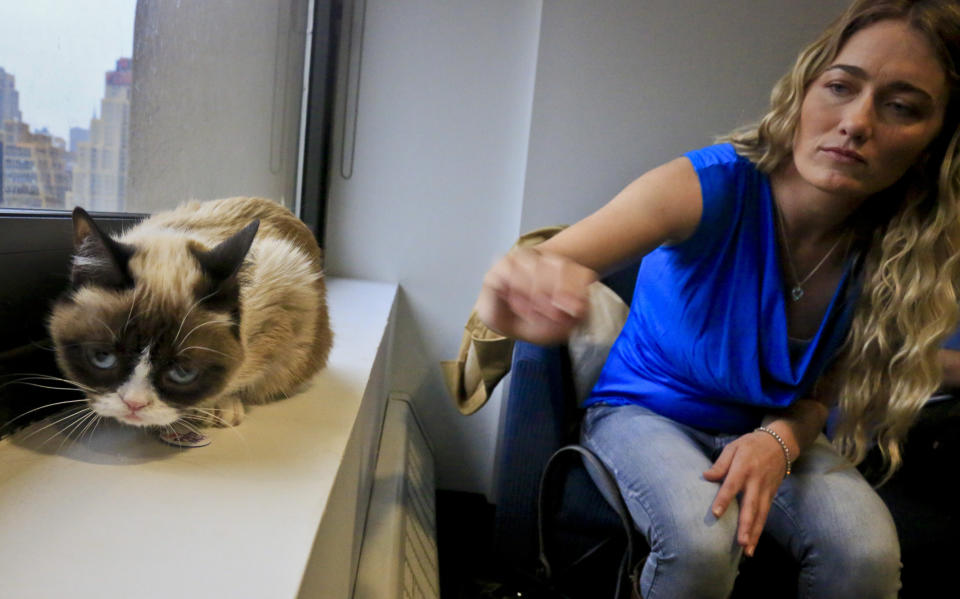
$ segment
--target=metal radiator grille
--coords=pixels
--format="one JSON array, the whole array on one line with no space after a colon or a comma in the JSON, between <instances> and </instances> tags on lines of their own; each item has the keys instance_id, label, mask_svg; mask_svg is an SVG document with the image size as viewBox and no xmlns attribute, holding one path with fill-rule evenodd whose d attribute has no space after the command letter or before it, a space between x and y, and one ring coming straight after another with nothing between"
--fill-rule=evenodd
<instances>
[{"instance_id":1,"label":"metal radiator grille","mask_svg":"<svg viewBox=\"0 0 960 599\"><path fill-rule=\"evenodd\" d=\"M405 599L439 599L439 576L436 537L434 468L432 454L414 417L410 405L403 400L391 399L388 405L376 469L374 487L363 545L354 597L360 599L400 598Z\"/></svg>"}]
</instances>

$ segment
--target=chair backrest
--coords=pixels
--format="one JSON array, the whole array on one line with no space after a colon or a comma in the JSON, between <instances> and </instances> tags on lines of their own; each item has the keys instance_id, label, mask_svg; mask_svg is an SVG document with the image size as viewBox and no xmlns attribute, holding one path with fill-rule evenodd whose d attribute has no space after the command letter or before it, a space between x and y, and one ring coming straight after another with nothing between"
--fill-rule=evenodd
<instances>
[{"instance_id":1,"label":"chair backrest","mask_svg":"<svg viewBox=\"0 0 960 599\"><path fill-rule=\"evenodd\" d=\"M570 360L566 346L543 347L519 341L514 346L509 386L504 398L495 469L495 548L500 559L517 568L536 568L538 554L536 524L537 493L541 474L551 455L562 446L578 441L582 411L577 405L571 373ZM564 482L558 509L561 534L568 534L587 543L623 531L618 516L608 505L584 469L580 467L572 469ZM637 269L635 264L605 278L604 282L629 303L632 295Z\"/></svg>"}]
</instances>

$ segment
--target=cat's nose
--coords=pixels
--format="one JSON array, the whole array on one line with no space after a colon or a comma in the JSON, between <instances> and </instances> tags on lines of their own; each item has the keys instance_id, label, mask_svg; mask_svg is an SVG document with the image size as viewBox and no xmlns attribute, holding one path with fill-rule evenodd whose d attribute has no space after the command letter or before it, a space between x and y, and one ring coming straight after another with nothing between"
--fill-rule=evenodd
<instances>
[{"instance_id":1,"label":"cat's nose","mask_svg":"<svg viewBox=\"0 0 960 599\"><path fill-rule=\"evenodd\" d=\"M140 401L133 399L120 398L121 400L132 412L136 412L141 409L146 407L151 403L148 400L144 401Z\"/></svg>"}]
</instances>

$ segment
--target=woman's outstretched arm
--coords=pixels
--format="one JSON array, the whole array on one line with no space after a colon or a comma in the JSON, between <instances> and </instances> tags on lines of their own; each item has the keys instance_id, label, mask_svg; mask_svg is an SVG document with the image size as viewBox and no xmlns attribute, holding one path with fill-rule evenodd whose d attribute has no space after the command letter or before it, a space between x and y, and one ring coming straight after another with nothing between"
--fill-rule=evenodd
<instances>
[{"instance_id":1,"label":"woman's outstretched arm","mask_svg":"<svg viewBox=\"0 0 960 599\"><path fill-rule=\"evenodd\" d=\"M575 326L585 317L587 308L587 288L599 275L636 260L662 244L680 242L692 235L701 220L702 202L699 180L688 158L679 158L645 174L630 184L604 207L536 247L515 250L496 263L486 275L476 307L479 316L488 326L504 335L540 344L551 344L565 341Z\"/></svg>"}]
</instances>

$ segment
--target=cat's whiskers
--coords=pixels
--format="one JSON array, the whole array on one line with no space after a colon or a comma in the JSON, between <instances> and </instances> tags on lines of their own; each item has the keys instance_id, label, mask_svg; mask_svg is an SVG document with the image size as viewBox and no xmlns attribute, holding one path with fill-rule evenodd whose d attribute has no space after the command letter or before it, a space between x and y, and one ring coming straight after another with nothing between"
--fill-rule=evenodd
<instances>
[{"instance_id":1,"label":"cat's whiskers","mask_svg":"<svg viewBox=\"0 0 960 599\"><path fill-rule=\"evenodd\" d=\"M167 426L171 431L176 432L177 429L173 426L175 424L181 426L187 430L187 432L201 434L199 429L188 422L189 417L181 416L179 420L178 420L172 424L168 424Z\"/></svg>"},{"instance_id":2,"label":"cat's whiskers","mask_svg":"<svg viewBox=\"0 0 960 599\"><path fill-rule=\"evenodd\" d=\"M79 399L75 400L71 400L45 404L22 413L15 417L0 425L0 429L4 428L16 421L34 412L56 406L78 403L85 403L87 399Z\"/></svg>"},{"instance_id":3,"label":"cat's whiskers","mask_svg":"<svg viewBox=\"0 0 960 599\"><path fill-rule=\"evenodd\" d=\"M65 416L50 422L36 430L32 431L21 440L25 441L31 438L37 434L63 421L84 413L91 408L85 407L81 407L72 410Z\"/></svg>"},{"instance_id":4,"label":"cat's whiskers","mask_svg":"<svg viewBox=\"0 0 960 599\"><path fill-rule=\"evenodd\" d=\"M198 427L192 425L189 421L193 419L193 417L187 416L182 418L174 423L180 425L185 428L189 431L202 436L203 434ZM205 422L197 421L202 424Z\"/></svg>"},{"instance_id":5,"label":"cat's whiskers","mask_svg":"<svg viewBox=\"0 0 960 599\"><path fill-rule=\"evenodd\" d=\"M91 439L95 437L95 432L100 421L101 421L105 418L99 414L94 418L94 422L92 430L90 432L90 437Z\"/></svg>"},{"instance_id":6,"label":"cat's whiskers","mask_svg":"<svg viewBox=\"0 0 960 599\"><path fill-rule=\"evenodd\" d=\"M214 424L218 423L222 424L224 428L231 430L249 451L249 447L244 437L236 427L217 414L217 410L213 408L188 407L187 410L191 410L197 412L203 419L199 417L189 415L181 418L189 418L197 421L203 424Z\"/></svg>"},{"instance_id":7,"label":"cat's whiskers","mask_svg":"<svg viewBox=\"0 0 960 599\"><path fill-rule=\"evenodd\" d=\"M232 360L236 360L235 357L220 351L210 348L203 346L189 346L178 351L176 354L178 356L192 349L212 352L223 356L227 358Z\"/></svg>"},{"instance_id":8,"label":"cat's whiskers","mask_svg":"<svg viewBox=\"0 0 960 599\"><path fill-rule=\"evenodd\" d=\"M43 345L39 342L33 341L29 344L32 346L45 351L51 351L56 352L56 346L49 346Z\"/></svg>"},{"instance_id":9,"label":"cat's whiskers","mask_svg":"<svg viewBox=\"0 0 960 599\"><path fill-rule=\"evenodd\" d=\"M193 407L186 408L196 412L200 415L198 416L186 416L183 418L192 418L203 424L213 425L220 424L227 428L232 428L231 424L217 414L215 409L209 409Z\"/></svg>"},{"instance_id":10,"label":"cat's whiskers","mask_svg":"<svg viewBox=\"0 0 960 599\"><path fill-rule=\"evenodd\" d=\"M164 433L168 433L175 438L179 433L173 425L179 423L179 421L175 421L174 423L162 425L162 429ZM184 446L178 444L174 444L182 454L184 450Z\"/></svg>"},{"instance_id":11,"label":"cat's whiskers","mask_svg":"<svg viewBox=\"0 0 960 599\"><path fill-rule=\"evenodd\" d=\"M79 418L73 423L63 430L64 437L57 449L58 453L62 448L64 443L69 440L71 435L79 430L82 425L93 418L96 414L91 408L88 413ZM80 435L78 434L77 439L72 440L70 447L72 449Z\"/></svg>"},{"instance_id":12,"label":"cat's whiskers","mask_svg":"<svg viewBox=\"0 0 960 599\"><path fill-rule=\"evenodd\" d=\"M16 376L23 377L0 385L0 389L9 385L20 383L25 384L31 384L24 381L40 380L65 383L73 386L74 388L92 393L96 393L96 390L79 382L64 378L40 373L13 373L4 376ZM63 387L48 387L50 388L63 390Z\"/></svg>"},{"instance_id":13,"label":"cat's whiskers","mask_svg":"<svg viewBox=\"0 0 960 599\"><path fill-rule=\"evenodd\" d=\"M193 426L188 423L195 423L199 427L206 427L212 425L213 421L194 415L182 415L177 423L181 424L186 427ZM190 429L199 433L200 432L198 428L194 427Z\"/></svg>"},{"instance_id":14,"label":"cat's whiskers","mask_svg":"<svg viewBox=\"0 0 960 599\"><path fill-rule=\"evenodd\" d=\"M80 432L78 436L78 441L82 440L87 431L91 429L91 425L95 428L96 423L102 418L100 415L93 411L93 418L89 420L82 430ZM92 431L90 438L93 438Z\"/></svg>"},{"instance_id":15,"label":"cat's whiskers","mask_svg":"<svg viewBox=\"0 0 960 599\"><path fill-rule=\"evenodd\" d=\"M138 311L138 312L132 315L132 317L128 318L127 324L138 319L146 314L146 312L142 311ZM125 330L121 330L121 334L125 334Z\"/></svg>"},{"instance_id":16,"label":"cat's whiskers","mask_svg":"<svg viewBox=\"0 0 960 599\"><path fill-rule=\"evenodd\" d=\"M234 323L229 320L210 320L196 326L188 332L178 344L178 349L182 346L193 333L194 332L202 327L213 324L230 325Z\"/></svg>"},{"instance_id":17,"label":"cat's whiskers","mask_svg":"<svg viewBox=\"0 0 960 599\"><path fill-rule=\"evenodd\" d=\"M57 450L58 454L64 443L69 437L69 433L65 433L68 429L72 429L78 421L84 419L87 415L85 410L81 410L78 414L73 414L74 420L67 424L60 427L40 445L41 449L50 441L61 435L65 435L64 439L58 447Z\"/></svg>"},{"instance_id":18,"label":"cat's whiskers","mask_svg":"<svg viewBox=\"0 0 960 599\"><path fill-rule=\"evenodd\" d=\"M140 288L135 288L133 294L131 304L125 321L120 334L125 334L128 326L131 320L132 315L136 305L139 299L140 292Z\"/></svg>"},{"instance_id":19,"label":"cat's whiskers","mask_svg":"<svg viewBox=\"0 0 960 599\"><path fill-rule=\"evenodd\" d=\"M25 385L37 388L41 388L51 390L55 390L70 391L75 392L80 391L80 389L69 387L60 387L45 385L29 382L24 379L20 379L22 380L13 381L0 386L2 388L10 385L19 384Z\"/></svg>"},{"instance_id":20,"label":"cat's whiskers","mask_svg":"<svg viewBox=\"0 0 960 599\"><path fill-rule=\"evenodd\" d=\"M211 297L218 292L215 290L209 294L199 299L191 306L183 317L181 321L176 334L174 338L174 343L178 342L183 326L186 320L195 308L201 304L202 302Z\"/></svg>"},{"instance_id":21,"label":"cat's whiskers","mask_svg":"<svg viewBox=\"0 0 960 599\"><path fill-rule=\"evenodd\" d=\"M108 331L111 336L114 343L118 343L118 339L112 328L106 323L102 320L96 316L90 315L91 319L92 318L102 325Z\"/></svg>"}]
</instances>

